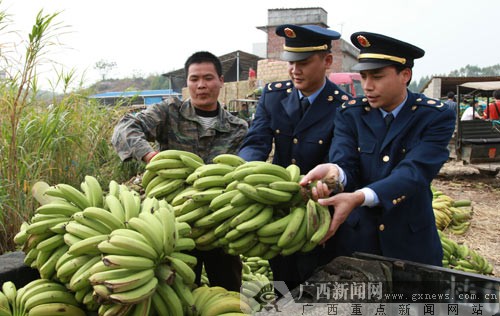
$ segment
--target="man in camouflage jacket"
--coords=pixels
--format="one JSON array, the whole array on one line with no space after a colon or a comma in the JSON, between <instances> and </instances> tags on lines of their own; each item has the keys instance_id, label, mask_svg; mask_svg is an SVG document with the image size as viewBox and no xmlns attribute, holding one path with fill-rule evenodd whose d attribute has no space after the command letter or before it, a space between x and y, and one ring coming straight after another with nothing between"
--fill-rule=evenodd
<instances>
[{"instance_id":1,"label":"man in camouflage jacket","mask_svg":"<svg viewBox=\"0 0 500 316\"><path fill-rule=\"evenodd\" d=\"M236 154L242 140L246 135L248 127L245 121L232 115L221 107L217 100L220 90L223 86L222 66L218 58L209 52L197 52L186 60L185 67L190 98L183 103L174 97L160 103L149 106L144 110L136 115L130 114L125 115L115 128L111 141L122 161L133 158L148 163L157 152L169 149L183 150L195 153L201 157L205 163L212 163L212 159L216 156L223 153ZM197 257L198 262L195 268L196 276L196 283L200 286L202 268L204 264L211 287L217 285L230 290L239 291L241 284L242 265L239 256L234 256L227 254L220 248L207 251L194 250L192 254ZM155 141L159 145L159 149L155 150L150 142Z\"/></svg>"}]
</instances>

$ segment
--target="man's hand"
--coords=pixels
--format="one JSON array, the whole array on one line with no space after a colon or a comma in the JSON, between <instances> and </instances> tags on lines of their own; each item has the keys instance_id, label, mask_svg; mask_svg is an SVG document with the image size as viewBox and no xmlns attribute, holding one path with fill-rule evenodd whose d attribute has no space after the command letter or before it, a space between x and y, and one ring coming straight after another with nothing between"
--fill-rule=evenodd
<instances>
[{"instance_id":1,"label":"man's hand","mask_svg":"<svg viewBox=\"0 0 500 316\"><path fill-rule=\"evenodd\" d=\"M315 201L319 198L328 197L332 191L330 187L324 182L331 183L336 183L339 178L339 170L336 164L327 163L325 164L321 164L317 166L304 176L300 182L300 185L307 186L316 181L316 185L312 187L311 191L312 197Z\"/></svg>"},{"instance_id":2,"label":"man's hand","mask_svg":"<svg viewBox=\"0 0 500 316\"><path fill-rule=\"evenodd\" d=\"M364 193L360 191L358 191L351 193L340 193L328 198L320 199L318 201L319 204L326 206L334 206L334 211L329 230L325 236L321 241L320 244L324 243L335 234L339 227L347 218L354 208L355 208L363 204L365 198Z\"/></svg>"},{"instance_id":3,"label":"man's hand","mask_svg":"<svg viewBox=\"0 0 500 316\"><path fill-rule=\"evenodd\" d=\"M142 160L147 164L148 163L149 163L152 158L157 154L159 153L156 151L152 151L154 152L150 152L143 156Z\"/></svg>"}]
</instances>

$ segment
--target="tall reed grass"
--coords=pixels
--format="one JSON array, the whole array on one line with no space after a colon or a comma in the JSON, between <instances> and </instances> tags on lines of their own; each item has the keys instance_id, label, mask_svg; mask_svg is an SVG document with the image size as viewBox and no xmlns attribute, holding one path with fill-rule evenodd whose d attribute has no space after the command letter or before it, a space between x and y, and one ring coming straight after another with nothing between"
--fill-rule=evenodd
<instances>
[{"instance_id":1,"label":"tall reed grass","mask_svg":"<svg viewBox=\"0 0 500 316\"><path fill-rule=\"evenodd\" d=\"M122 164L110 144L111 132L124 111L117 107L103 107L87 98L83 88L68 92L67 88L75 79L73 70L67 73L59 72L57 82L63 86L63 93L51 92L43 98L37 87L37 67L48 54L48 48L55 43L60 25L55 21L59 14L44 14L41 10L36 18L31 32L26 41L25 55L20 64L13 64L12 60L20 60L1 55L4 64L0 70L7 76L0 83L0 253L15 250L13 236L17 233L22 222L29 219L38 205L31 194L31 187L38 181L44 181L50 184L65 183L78 187L86 174L94 175L105 189L110 180L124 182L143 168L137 163ZM0 11L0 33L8 27L7 13Z\"/></svg>"}]
</instances>

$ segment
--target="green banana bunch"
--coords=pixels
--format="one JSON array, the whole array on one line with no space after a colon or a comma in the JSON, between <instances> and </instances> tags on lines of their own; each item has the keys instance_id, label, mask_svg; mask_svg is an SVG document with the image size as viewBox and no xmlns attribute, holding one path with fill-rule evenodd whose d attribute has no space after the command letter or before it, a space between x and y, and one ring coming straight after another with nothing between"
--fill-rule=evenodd
<instances>
[{"instance_id":1,"label":"green banana bunch","mask_svg":"<svg viewBox=\"0 0 500 316\"><path fill-rule=\"evenodd\" d=\"M485 274L485 275L492 274L493 270L493 265L475 251L464 244L459 244L450 238L446 237L444 233L438 230L438 231L443 249L443 267L450 268L472 273Z\"/></svg>"},{"instance_id":2,"label":"green banana bunch","mask_svg":"<svg viewBox=\"0 0 500 316\"><path fill-rule=\"evenodd\" d=\"M442 231L446 229L457 235L462 235L467 231L470 226L470 221L473 213L470 200L466 199L459 200L455 200L438 190L433 190L433 200L432 202L437 228Z\"/></svg>"},{"instance_id":3,"label":"green banana bunch","mask_svg":"<svg viewBox=\"0 0 500 316\"><path fill-rule=\"evenodd\" d=\"M241 296L239 292L229 291L221 287L216 286L214 287L202 286L193 290L194 304L198 315L211 316L235 313L235 315L240 314L250 314L253 310L249 304L249 300L242 296Z\"/></svg>"},{"instance_id":4,"label":"green banana bunch","mask_svg":"<svg viewBox=\"0 0 500 316\"><path fill-rule=\"evenodd\" d=\"M142 185L145 190L146 197L164 198L169 204L184 188L187 179L197 168L205 165L201 157L193 153L180 150L165 150L154 156L146 166L146 171L142 178Z\"/></svg>"},{"instance_id":5,"label":"green banana bunch","mask_svg":"<svg viewBox=\"0 0 500 316\"><path fill-rule=\"evenodd\" d=\"M64 285L47 279L37 279L25 285L24 287L17 289L13 282L9 281L3 283L0 293L0 315L17 315L21 316L28 315L37 316L52 315L66 315L85 316L86 312L80 308L73 294L68 291Z\"/></svg>"}]
</instances>

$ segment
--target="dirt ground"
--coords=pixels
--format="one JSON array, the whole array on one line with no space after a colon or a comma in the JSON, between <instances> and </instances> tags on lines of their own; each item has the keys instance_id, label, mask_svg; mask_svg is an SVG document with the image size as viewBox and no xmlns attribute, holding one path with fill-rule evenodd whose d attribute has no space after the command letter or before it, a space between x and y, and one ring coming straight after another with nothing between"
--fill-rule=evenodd
<instances>
[{"instance_id":1,"label":"dirt ground","mask_svg":"<svg viewBox=\"0 0 500 316\"><path fill-rule=\"evenodd\" d=\"M438 176L432 183L434 187L456 200L461 199L471 199L474 212L470 228L464 235L460 236L450 234L450 238L458 242L463 242L470 248L475 250L494 265L494 277L500 277L500 175L488 174L481 172L476 168L458 163L454 159L443 166Z\"/></svg>"}]
</instances>

